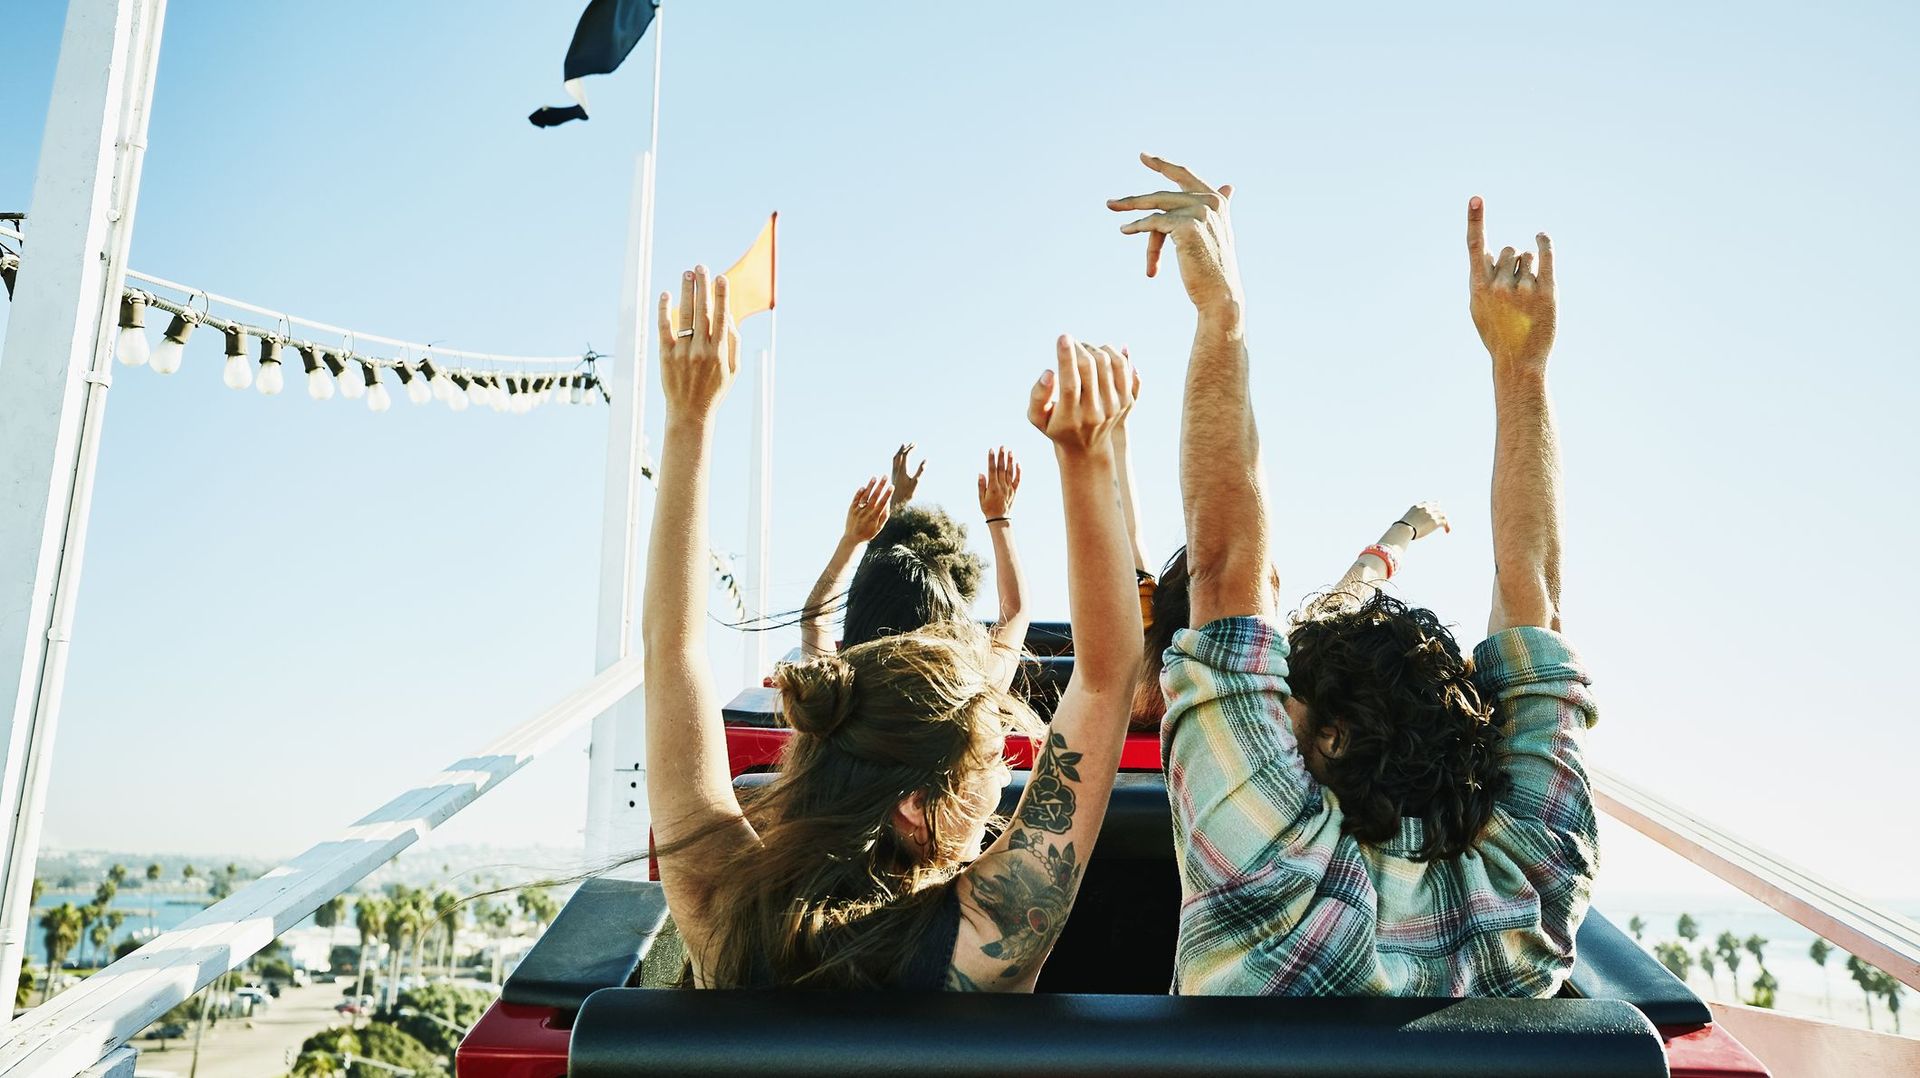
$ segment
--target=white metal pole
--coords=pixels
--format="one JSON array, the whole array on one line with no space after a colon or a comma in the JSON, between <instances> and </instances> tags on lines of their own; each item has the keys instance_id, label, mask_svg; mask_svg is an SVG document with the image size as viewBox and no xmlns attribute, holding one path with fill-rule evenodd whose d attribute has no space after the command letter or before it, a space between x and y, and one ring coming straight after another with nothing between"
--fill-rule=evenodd
<instances>
[{"instance_id":1,"label":"white metal pole","mask_svg":"<svg viewBox=\"0 0 1920 1078\"><path fill-rule=\"evenodd\" d=\"M29 215L29 247L17 280L16 303L0 359L0 586L0 693L6 725L0 744L0 842L4 842L0 887L0 999L12 1000L29 932L31 890L84 548L127 252L132 232L166 0L70 0Z\"/></svg>"},{"instance_id":2,"label":"white metal pole","mask_svg":"<svg viewBox=\"0 0 1920 1078\"><path fill-rule=\"evenodd\" d=\"M639 159L634 180L614 363L606 375L611 398L604 508L596 666L602 670L633 653L636 644L635 609L644 578L644 563L639 554L641 502L650 489L643 475L646 443L644 429L655 193L655 166L658 151L664 10L657 10L650 30L655 41L649 148ZM589 747L588 796L585 849L589 858L598 859L645 849L650 823L645 794L644 700L636 694L594 719Z\"/></svg>"},{"instance_id":3,"label":"white metal pole","mask_svg":"<svg viewBox=\"0 0 1920 1078\"><path fill-rule=\"evenodd\" d=\"M748 521L749 549L746 570L749 578L743 590L749 622L758 622L768 614L771 541L773 410L777 308L770 315L769 347L759 354L755 399L755 426L753 431ZM743 687L758 686L769 671L766 633L752 629L743 633Z\"/></svg>"}]
</instances>

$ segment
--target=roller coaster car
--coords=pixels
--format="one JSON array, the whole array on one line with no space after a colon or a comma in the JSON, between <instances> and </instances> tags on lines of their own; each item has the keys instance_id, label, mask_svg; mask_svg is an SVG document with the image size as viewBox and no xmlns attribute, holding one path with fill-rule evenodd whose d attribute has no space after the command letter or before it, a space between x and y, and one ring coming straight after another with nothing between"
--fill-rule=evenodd
<instances>
[{"instance_id":1,"label":"roller coaster car","mask_svg":"<svg viewBox=\"0 0 1920 1078\"><path fill-rule=\"evenodd\" d=\"M464 1039L456 1058L458 1078L600 1078L604 1076L797 1074L1044 1075L1613 1075L1750 1076L1768 1073L1692 992L1596 911L1577 932L1577 965L1559 999L1170 997L1179 898L1166 794L1153 735L1131 738L1105 823L1072 914L1032 996L913 993L695 991L630 987L668 920L664 896L655 882L600 879L583 884L505 985L501 997ZM770 689L743 692L725 711L737 786L763 784L784 737ZM1061 625L1041 625L1029 684L1044 712L1070 672L1070 638ZM1012 811L1027 777L1017 772L1001 811ZM1031 762L1025 742L1009 746L1016 765Z\"/></svg>"}]
</instances>

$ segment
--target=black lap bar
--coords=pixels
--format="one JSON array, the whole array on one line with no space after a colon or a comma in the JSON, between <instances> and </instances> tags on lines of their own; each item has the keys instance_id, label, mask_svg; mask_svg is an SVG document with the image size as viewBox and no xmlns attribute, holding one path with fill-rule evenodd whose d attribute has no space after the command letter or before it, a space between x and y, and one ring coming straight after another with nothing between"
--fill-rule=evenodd
<instances>
[{"instance_id":1,"label":"black lap bar","mask_svg":"<svg viewBox=\"0 0 1920 1078\"><path fill-rule=\"evenodd\" d=\"M503 986L501 998L505 1003L551 1008L567 1014L579 1008L587 996L598 989L627 985L666 922L668 911L660 883L602 878L585 881Z\"/></svg>"},{"instance_id":2,"label":"black lap bar","mask_svg":"<svg viewBox=\"0 0 1920 1078\"><path fill-rule=\"evenodd\" d=\"M815 1075L844 1078L905 1073L921 1078L949 1076L1237 1076L1241 1075L1412 1076L1666 1075L1662 1042L1641 1012L1621 1001L1568 999L1515 1000L1206 998L1161 996L699 991L609 989L593 993L578 1016L570 1049L569 1077Z\"/></svg>"}]
</instances>

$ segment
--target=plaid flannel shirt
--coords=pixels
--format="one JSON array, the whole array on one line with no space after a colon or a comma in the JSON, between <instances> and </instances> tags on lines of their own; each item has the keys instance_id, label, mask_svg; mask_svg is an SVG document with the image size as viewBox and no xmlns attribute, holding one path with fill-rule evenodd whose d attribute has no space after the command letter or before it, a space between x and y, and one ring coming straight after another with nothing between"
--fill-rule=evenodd
<instances>
[{"instance_id":1,"label":"plaid flannel shirt","mask_svg":"<svg viewBox=\"0 0 1920 1078\"><path fill-rule=\"evenodd\" d=\"M1575 931L1586 913L1597 863L1596 825L1583 758L1585 731L1597 719L1584 668L1559 634L1539 628L1514 628L1492 636L1475 649L1475 680L1506 722L1502 745L1512 784L1469 855L1429 863L1409 859L1421 842L1421 820L1407 818L1397 839L1372 845L1342 834L1342 808L1306 770L1286 711L1288 642L1284 630L1261 618L1233 618L1177 633L1165 657L1163 684L1169 702L1162 737L1183 893L1174 991L1193 994L1545 996L1556 993L1573 965Z\"/></svg>"}]
</instances>

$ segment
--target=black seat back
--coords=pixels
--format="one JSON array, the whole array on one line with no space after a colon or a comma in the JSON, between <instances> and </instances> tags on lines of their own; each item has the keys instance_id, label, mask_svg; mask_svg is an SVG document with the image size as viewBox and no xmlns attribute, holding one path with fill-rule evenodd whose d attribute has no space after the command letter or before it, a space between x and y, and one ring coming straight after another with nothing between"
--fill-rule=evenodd
<instances>
[{"instance_id":1,"label":"black seat back","mask_svg":"<svg viewBox=\"0 0 1920 1078\"><path fill-rule=\"evenodd\" d=\"M1644 1015L1618 1001L1558 999L1532 1000L1328 999L910 993L670 991L612 988L591 995L579 1016L570 1046L569 1077L819 1075L834 1078L910 1073L919 1078L954 1076L1162 1076L1315 1075L1471 1075L1482 1078L1575 1074L1594 1077L1666 1075L1663 1045Z\"/></svg>"}]
</instances>

